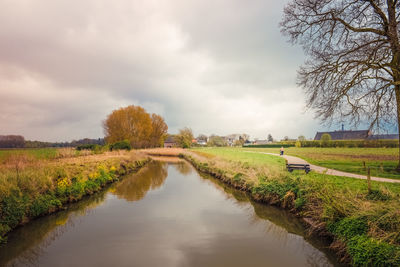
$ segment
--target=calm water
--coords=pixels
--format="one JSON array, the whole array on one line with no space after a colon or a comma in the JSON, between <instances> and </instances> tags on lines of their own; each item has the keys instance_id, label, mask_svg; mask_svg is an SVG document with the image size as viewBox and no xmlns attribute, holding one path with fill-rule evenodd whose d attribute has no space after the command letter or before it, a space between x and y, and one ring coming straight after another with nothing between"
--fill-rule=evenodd
<instances>
[{"instance_id":1,"label":"calm water","mask_svg":"<svg viewBox=\"0 0 400 267\"><path fill-rule=\"evenodd\" d=\"M307 240L303 237L304 229L296 218L285 212L272 207L251 202L245 193L234 190L214 179L200 176L187 162L175 163L153 162L136 174L128 176L105 191L70 206L68 210L36 220L10 234L8 244L0 248L0 266L171 266L330 266L337 265L332 257L319 248L323 246L312 240Z\"/></svg>"}]
</instances>

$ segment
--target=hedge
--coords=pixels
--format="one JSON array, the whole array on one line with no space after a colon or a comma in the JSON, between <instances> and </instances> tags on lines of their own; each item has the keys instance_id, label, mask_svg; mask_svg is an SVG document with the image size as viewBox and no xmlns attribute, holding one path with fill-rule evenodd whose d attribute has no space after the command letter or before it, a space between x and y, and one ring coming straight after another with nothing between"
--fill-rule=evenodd
<instances>
[{"instance_id":1,"label":"hedge","mask_svg":"<svg viewBox=\"0 0 400 267\"><path fill-rule=\"evenodd\" d=\"M294 147L294 145L290 144L265 144L263 145L243 145L243 147L254 148L278 148L282 147L286 148L290 147Z\"/></svg>"},{"instance_id":2,"label":"hedge","mask_svg":"<svg viewBox=\"0 0 400 267\"><path fill-rule=\"evenodd\" d=\"M300 143L302 147L345 147L350 148L354 147L359 148L394 148L399 147L399 141L397 140L333 140L329 141L324 144L319 140L314 140L312 141L301 141L297 142Z\"/></svg>"}]
</instances>

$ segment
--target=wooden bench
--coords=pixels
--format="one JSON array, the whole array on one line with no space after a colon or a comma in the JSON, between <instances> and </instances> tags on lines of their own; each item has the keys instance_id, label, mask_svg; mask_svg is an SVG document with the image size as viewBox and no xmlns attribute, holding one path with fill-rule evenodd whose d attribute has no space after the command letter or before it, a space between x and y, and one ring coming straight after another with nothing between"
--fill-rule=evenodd
<instances>
[{"instance_id":1,"label":"wooden bench","mask_svg":"<svg viewBox=\"0 0 400 267\"><path fill-rule=\"evenodd\" d=\"M296 169L301 170L305 170L306 174L308 174L311 170L310 165L308 164L286 164L287 169L290 173L291 172Z\"/></svg>"}]
</instances>

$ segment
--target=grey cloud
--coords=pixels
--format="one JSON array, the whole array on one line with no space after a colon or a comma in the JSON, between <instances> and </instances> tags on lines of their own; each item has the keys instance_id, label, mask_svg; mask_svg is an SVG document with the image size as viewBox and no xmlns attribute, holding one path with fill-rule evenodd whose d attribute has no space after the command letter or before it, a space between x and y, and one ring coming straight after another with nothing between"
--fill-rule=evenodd
<instances>
[{"instance_id":1,"label":"grey cloud","mask_svg":"<svg viewBox=\"0 0 400 267\"><path fill-rule=\"evenodd\" d=\"M31 139L54 140L102 136L101 121L114 109L131 104L142 105L150 112L160 113L166 120L172 133L182 127L189 126L197 133L210 133L227 134L233 132L248 132L254 137L264 138L269 131L276 136L305 134L296 123L285 125L282 121L305 120L308 125L316 125L311 115L302 115L301 90L295 86L296 70L304 58L299 48L291 47L279 32L278 26L283 6L282 1L246 1L234 0L208 1L180 0L162 1L100 0L83 0L76 4L66 0L41 0L37 1L0 1L0 70L1 124L0 133L20 133Z\"/></svg>"}]
</instances>

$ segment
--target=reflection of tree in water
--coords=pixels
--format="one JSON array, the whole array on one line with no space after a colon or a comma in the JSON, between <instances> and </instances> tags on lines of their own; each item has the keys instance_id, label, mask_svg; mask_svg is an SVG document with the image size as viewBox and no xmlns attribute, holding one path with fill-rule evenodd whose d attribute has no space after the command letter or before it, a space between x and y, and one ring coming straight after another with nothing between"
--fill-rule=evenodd
<instances>
[{"instance_id":1,"label":"reflection of tree in water","mask_svg":"<svg viewBox=\"0 0 400 267\"><path fill-rule=\"evenodd\" d=\"M10 235L7 244L0 247L0 266L38 266L37 259L45 253L45 249L50 246L52 242L56 240L71 228L75 227L75 225L79 224L79 218L92 210L99 205L104 202L104 198L106 191L102 191L76 203L69 205L67 210L61 211L32 221L28 224L13 231Z\"/></svg>"},{"instance_id":2,"label":"reflection of tree in water","mask_svg":"<svg viewBox=\"0 0 400 267\"><path fill-rule=\"evenodd\" d=\"M129 201L137 201L143 199L144 197L150 189L153 190L159 188L164 182L168 174L167 168L169 164L155 161L151 163L147 166L141 169L138 173L125 177L121 182L117 184L112 192L114 194L120 198L123 198Z\"/></svg>"},{"instance_id":3,"label":"reflection of tree in water","mask_svg":"<svg viewBox=\"0 0 400 267\"><path fill-rule=\"evenodd\" d=\"M183 161L173 165L179 172L180 173L184 175L188 175L192 173L192 167L186 162Z\"/></svg>"}]
</instances>

